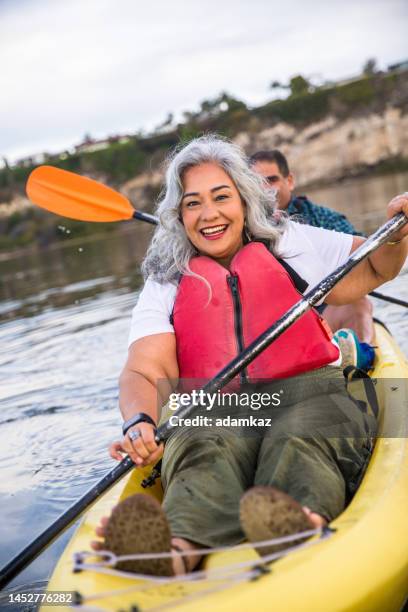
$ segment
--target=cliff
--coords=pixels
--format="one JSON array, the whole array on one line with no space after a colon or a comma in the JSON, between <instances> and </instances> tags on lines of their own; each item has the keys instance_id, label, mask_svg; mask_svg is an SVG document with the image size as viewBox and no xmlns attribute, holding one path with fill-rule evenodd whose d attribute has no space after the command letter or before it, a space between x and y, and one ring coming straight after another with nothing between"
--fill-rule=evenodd
<instances>
[{"instance_id":1,"label":"cliff","mask_svg":"<svg viewBox=\"0 0 408 612\"><path fill-rule=\"evenodd\" d=\"M163 160L172 147L197 135L213 132L224 134L243 147L249 155L260 149L279 148L288 158L299 188L313 187L372 172L376 173L408 170L408 70L398 70L354 79L345 82L314 88L301 78L306 85L301 91L294 91L285 99L276 99L258 108L249 109L244 103L224 93L213 100L204 100L198 113L184 113L185 121L174 128L166 124L147 137L137 135L108 140L105 148L98 146L77 147L75 152L65 152L55 156L45 156L44 162L101 180L121 191L132 200L137 209L152 211L163 182ZM59 229L62 221L31 207L24 195L25 180L36 164L30 158L17 166L0 170L0 250L36 243L44 244L64 238L75 228L75 235L93 233L104 228L64 220L64 232Z\"/></svg>"},{"instance_id":2,"label":"cliff","mask_svg":"<svg viewBox=\"0 0 408 612\"><path fill-rule=\"evenodd\" d=\"M339 119L332 115L320 121L299 129L287 123L279 123L273 127L262 130L257 134L240 133L234 140L250 153L260 149L279 148L290 161L291 168L296 175L298 187L304 187L319 184L332 183L346 177L360 175L381 166L387 161L408 159L408 113L404 114L400 108L388 107L381 113L374 113L364 116Z\"/></svg>"}]
</instances>

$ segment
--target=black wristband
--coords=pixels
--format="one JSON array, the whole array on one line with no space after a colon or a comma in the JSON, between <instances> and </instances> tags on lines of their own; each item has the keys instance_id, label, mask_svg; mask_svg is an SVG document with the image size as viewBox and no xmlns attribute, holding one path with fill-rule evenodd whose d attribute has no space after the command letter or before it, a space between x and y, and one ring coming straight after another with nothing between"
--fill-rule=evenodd
<instances>
[{"instance_id":1,"label":"black wristband","mask_svg":"<svg viewBox=\"0 0 408 612\"><path fill-rule=\"evenodd\" d=\"M137 424L141 422L145 422L150 424L154 426L156 429L156 424L152 418L148 415L145 413L138 413L123 423L122 427L122 431L123 435L126 435L127 431L132 427Z\"/></svg>"}]
</instances>

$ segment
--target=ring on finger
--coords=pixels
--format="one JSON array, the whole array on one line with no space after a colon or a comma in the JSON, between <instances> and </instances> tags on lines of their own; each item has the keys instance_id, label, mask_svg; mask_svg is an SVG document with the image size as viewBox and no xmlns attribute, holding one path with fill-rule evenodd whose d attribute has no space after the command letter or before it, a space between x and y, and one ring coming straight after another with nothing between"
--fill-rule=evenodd
<instances>
[{"instance_id":1,"label":"ring on finger","mask_svg":"<svg viewBox=\"0 0 408 612\"><path fill-rule=\"evenodd\" d=\"M133 442L139 438L140 438L141 434L142 433L138 430L134 430L136 431L130 431L128 434L129 437L132 442Z\"/></svg>"}]
</instances>

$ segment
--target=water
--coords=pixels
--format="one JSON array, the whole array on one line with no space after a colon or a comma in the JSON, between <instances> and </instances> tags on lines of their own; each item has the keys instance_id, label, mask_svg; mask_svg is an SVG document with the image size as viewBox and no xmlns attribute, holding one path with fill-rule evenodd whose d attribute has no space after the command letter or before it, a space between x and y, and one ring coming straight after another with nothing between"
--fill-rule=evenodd
<instances>
[{"instance_id":1,"label":"water","mask_svg":"<svg viewBox=\"0 0 408 612\"><path fill-rule=\"evenodd\" d=\"M126 357L127 337L131 310L141 281L140 264L148 242L150 229L136 224L126 234L52 249L34 256L24 256L0 262L0 474L0 565L4 564L38 533L46 527L87 489L113 466L107 452L108 443L118 436L121 421L117 407L117 379ZM45 579L69 535L67 534L55 543L15 580L13 584Z\"/></svg>"},{"instance_id":2,"label":"water","mask_svg":"<svg viewBox=\"0 0 408 612\"><path fill-rule=\"evenodd\" d=\"M368 234L374 232L386 219L386 203L393 197L408 190L408 173L404 172L391 175L356 179L349 179L334 187L326 187L307 191L307 194L312 201L328 206L345 214L357 229Z\"/></svg>"},{"instance_id":3,"label":"water","mask_svg":"<svg viewBox=\"0 0 408 612\"><path fill-rule=\"evenodd\" d=\"M37 254L0 261L0 565L4 564L104 474L113 464L107 453L107 445L119 434L121 421L117 407L117 378L126 357L127 336L131 310L141 283L140 264L151 234L149 226L135 222L126 233L57 247ZM398 192L408 190L408 174L391 177L367 179L308 193L312 199L342 210L341 203L348 203L343 209L357 226L370 232L383 221L385 202ZM59 539L14 581L13 585L45 581L71 533L67 533ZM396 336L403 350L408 354L408 310L375 300L376 315L385 321ZM400 277L383 287L380 291L408 300L407 268Z\"/></svg>"}]
</instances>

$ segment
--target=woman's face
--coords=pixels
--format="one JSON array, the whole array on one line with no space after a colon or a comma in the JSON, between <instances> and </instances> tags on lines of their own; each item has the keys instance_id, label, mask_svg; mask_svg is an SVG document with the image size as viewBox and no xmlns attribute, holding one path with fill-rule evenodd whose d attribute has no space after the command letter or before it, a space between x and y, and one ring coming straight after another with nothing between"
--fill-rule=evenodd
<instances>
[{"instance_id":1,"label":"woman's face","mask_svg":"<svg viewBox=\"0 0 408 612\"><path fill-rule=\"evenodd\" d=\"M218 165L212 162L208 162L190 168L185 171L183 178L183 196L181 204L181 218L188 237L192 243L201 254L210 256L223 265L228 266L232 258L243 245L242 237L245 215L245 209L239 193L234 183L227 173Z\"/></svg>"}]
</instances>

